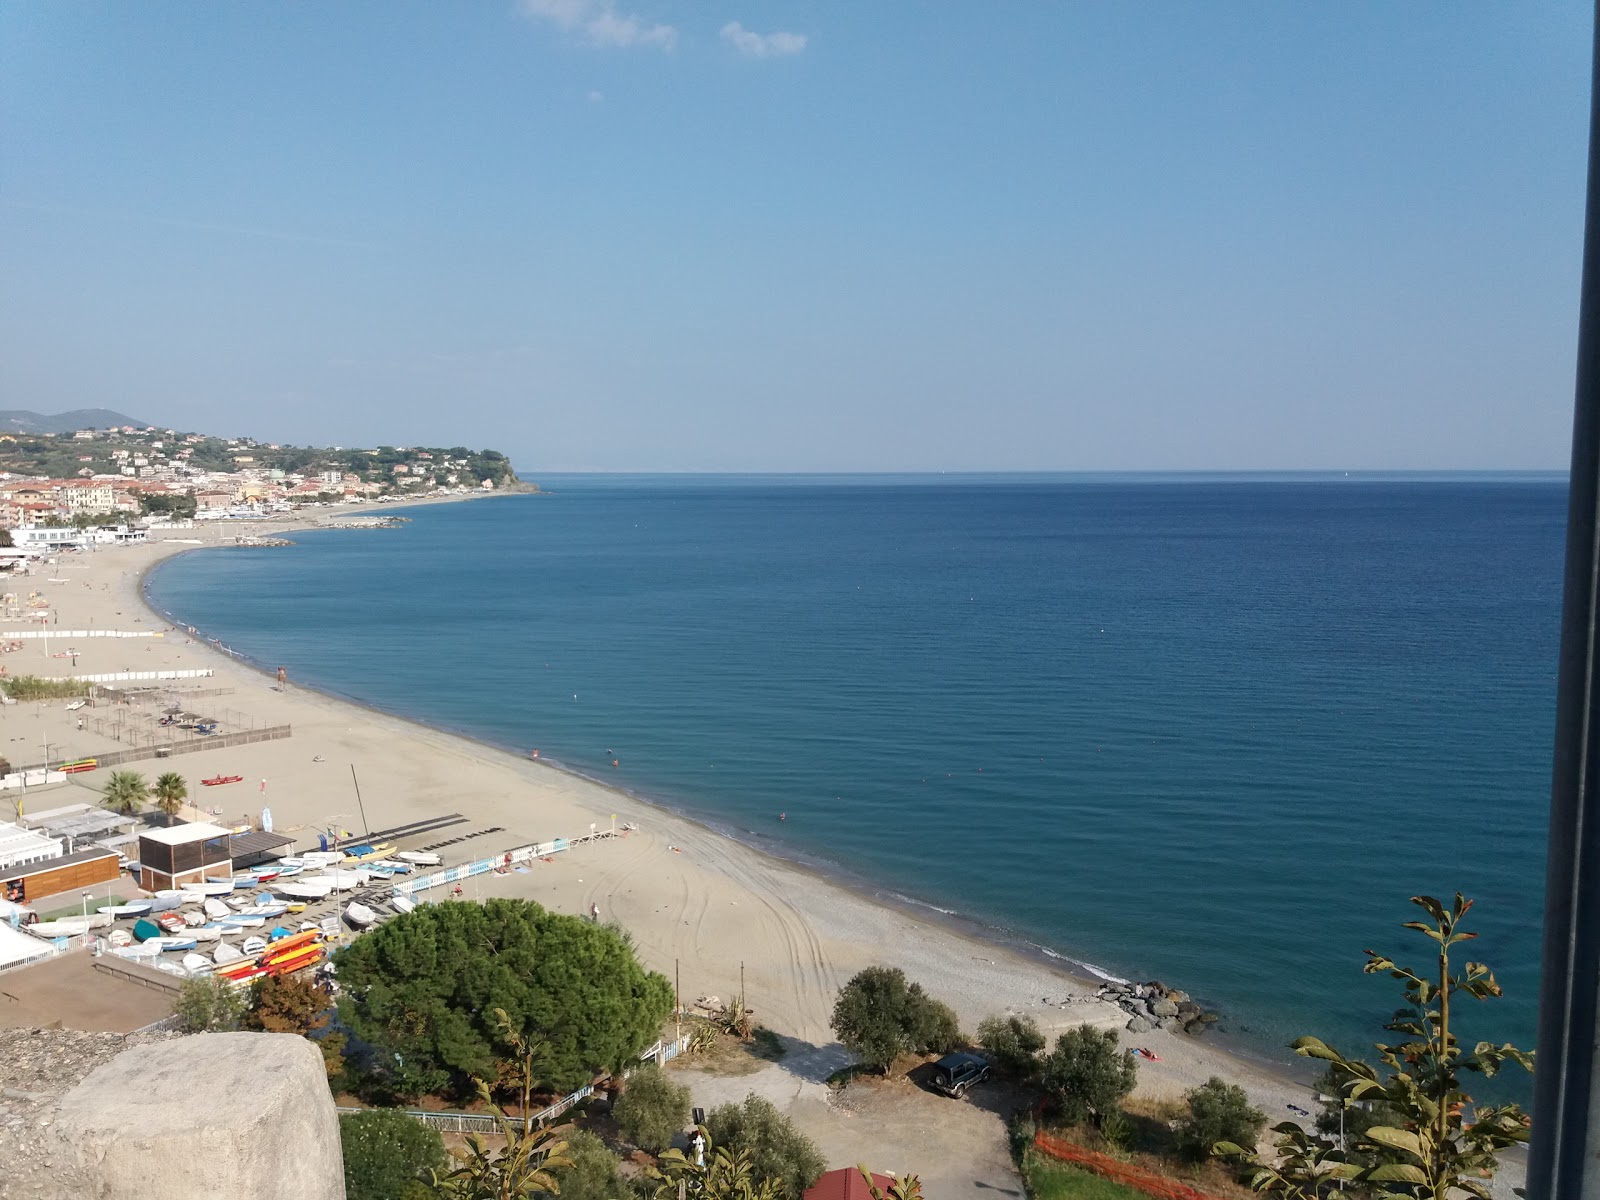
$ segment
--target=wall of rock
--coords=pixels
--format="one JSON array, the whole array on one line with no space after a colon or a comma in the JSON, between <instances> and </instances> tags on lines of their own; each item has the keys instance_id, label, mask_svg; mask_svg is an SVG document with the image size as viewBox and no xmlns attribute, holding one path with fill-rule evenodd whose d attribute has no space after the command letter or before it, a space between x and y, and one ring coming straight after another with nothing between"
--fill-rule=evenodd
<instances>
[{"instance_id":1,"label":"wall of rock","mask_svg":"<svg viewBox=\"0 0 1600 1200\"><path fill-rule=\"evenodd\" d=\"M29 1197L44 1200L256 1200L344 1200L343 1173L337 1120L319 1049L295 1035L235 1033L188 1036L92 1034L55 1030L0 1030L0 1197Z\"/></svg>"}]
</instances>

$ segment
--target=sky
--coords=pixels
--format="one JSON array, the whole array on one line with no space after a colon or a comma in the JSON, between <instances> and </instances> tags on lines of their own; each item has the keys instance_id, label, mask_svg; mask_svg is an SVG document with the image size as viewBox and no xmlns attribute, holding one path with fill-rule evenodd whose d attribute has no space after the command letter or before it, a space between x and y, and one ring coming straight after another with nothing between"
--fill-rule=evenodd
<instances>
[{"instance_id":1,"label":"sky","mask_svg":"<svg viewBox=\"0 0 1600 1200\"><path fill-rule=\"evenodd\" d=\"M153 424L298 444L471 445L505 450L521 471L762 471L1564 469L1570 433L1588 112L1590 11L1574 0L1518 5L1456 0L1403 3L1034 3L555 0L234 3L9 0L0 7L0 409L112 408Z\"/></svg>"}]
</instances>

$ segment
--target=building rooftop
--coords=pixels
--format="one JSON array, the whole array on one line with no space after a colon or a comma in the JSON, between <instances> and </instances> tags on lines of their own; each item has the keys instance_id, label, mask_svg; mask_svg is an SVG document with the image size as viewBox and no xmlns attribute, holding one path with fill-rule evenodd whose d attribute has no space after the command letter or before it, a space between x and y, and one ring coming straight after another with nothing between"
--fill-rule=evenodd
<instances>
[{"instance_id":1,"label":"building rooftop","mask_svg":"<svg viewBox=\"0 0 1600 1200\"><path fill-rule=\"evenodd\" d=\"M59 839L44 836L36 832L11 823L0 822L0 867L6 867L24 858L30 859L37 858L42 854L59 854L62 847Z\"/></svg>"},{"instance_id":2,"label":"building rooftop","mask_svg":"<svg viewBox=\"0 0 1600 1200\"><path fill-rule=\"evenodd\" d=\"M221 837L231 836L231 830L209 823L176 824L170 827L141 831L141 841L147 840L166 845L179 845Z\"/></svg>"},{"instance_id":3,"label":"building rooftop","mask_svg":"<svg viewBox=\"0 0 1600 1200\"><path fill-rule=\"evenodd\" d=\"M86 803L77 803L56 808L25 814L21 817L21 824L31 828L40 827L55 819L92 810L96 806Z\"/></svg>"},{"instance_id":4,"label":"building rooftop","mask_svg":"<svg viewBox=\"0 0 1600 1200\"><path fill-rule=\"evenodd\" d=\"M45 818L42 813L31 822L35 828L55 836L69 836L76 839L124 830L138 823L136 818L99 809L92 808L88 811Z\"/></svg>"},{"instance_id":5,"label":"building rooftop","mask_svg":"<svg viewBox=\"0 0 1600 1200\"><path fill-rule=\"evenodd\" d=\"M115 851L96 846L78 851L72 854L8 868L0 871L0 882L87 862L107 857L117 858Z\"/></svg>"}]
</instances>

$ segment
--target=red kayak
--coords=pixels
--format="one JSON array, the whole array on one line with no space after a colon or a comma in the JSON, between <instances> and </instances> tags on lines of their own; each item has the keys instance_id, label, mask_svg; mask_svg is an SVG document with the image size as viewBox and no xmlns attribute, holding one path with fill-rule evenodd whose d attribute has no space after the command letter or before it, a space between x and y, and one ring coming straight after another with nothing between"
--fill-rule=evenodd
<instances>
[{"instance_id":1,"label":"red kayak","mask_svg":"<svg viewBox=\"0 0 1600 1200\"><path fill-rule=\"evenodd\" d=\"M223 776L219 775L211 778L203 778L201 781L204 786L215 786L240 782L244 779L242 775L233 775Z\"/></svg>"}]
</instances>

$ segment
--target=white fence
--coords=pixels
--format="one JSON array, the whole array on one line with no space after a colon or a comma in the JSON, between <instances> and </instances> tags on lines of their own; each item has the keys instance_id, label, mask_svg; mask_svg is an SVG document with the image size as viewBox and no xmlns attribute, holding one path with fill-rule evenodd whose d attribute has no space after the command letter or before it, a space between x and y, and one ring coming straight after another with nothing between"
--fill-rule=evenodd
<instances>
[{"instance_id":1,"label":"white fence","mask_svg":"<svg viewBox=\"0 0 1600 1200\"><path fill-rule=\"evenodd\" d=\"M493 1133L498 1132L498 1126L494 1118L486 1114L419 1110L400 1110L406 1115L443 1132L466 1133L470 1132ZM542 1126L559 1117L596 1092L593 1084L578 1089L535 1115L534 1120ZM687 1047L689 1037L685 1036L673 1041L659 1040L640 1055L641 1061L663 1064L682 1054ZM337 1110L341 1114L367 1111L360 1108L340 1106Z\"/></svg>"},{"instance_id":2,"label":"white fence","mask_svg":"<svg viewBox=\"0 0 1600 1200\"><path fill-rule=\"evenodd\" d=\"M6 632L0 640L67 638L75 639L112 637L117 638L163 637L165 631L122 631L106 629L76 630L62 630L53 628L38 630L22 630Z\"/></svg>"},{"instance_id":3,"label":"white fence","mask_svg":"<svg viewBox=\"0 0 1600 1200\"><path fill-rule=\"evenodd\" d=\"M487 858L394 883L394 891L408 896L437 887L455 883L491 871L508 868L569 850L575 846L615 837L631 830L633 826L626 824L615 829L602 830L573 839L558 838L551 841L522 847Z\"/></svg>"},{"instance_id":4,"label":"white fence","mask_svg":"<svg viewBox=\"0 0 1600 1200\"><path fill-rule=\"evenodd\" d=\"M149 681L194 678L211 677L216 673L211 669L177 669L154 671L129 671L72 676L73 678L86 682L101 683L131 681Z\"/></svg>"}]
</instances>

